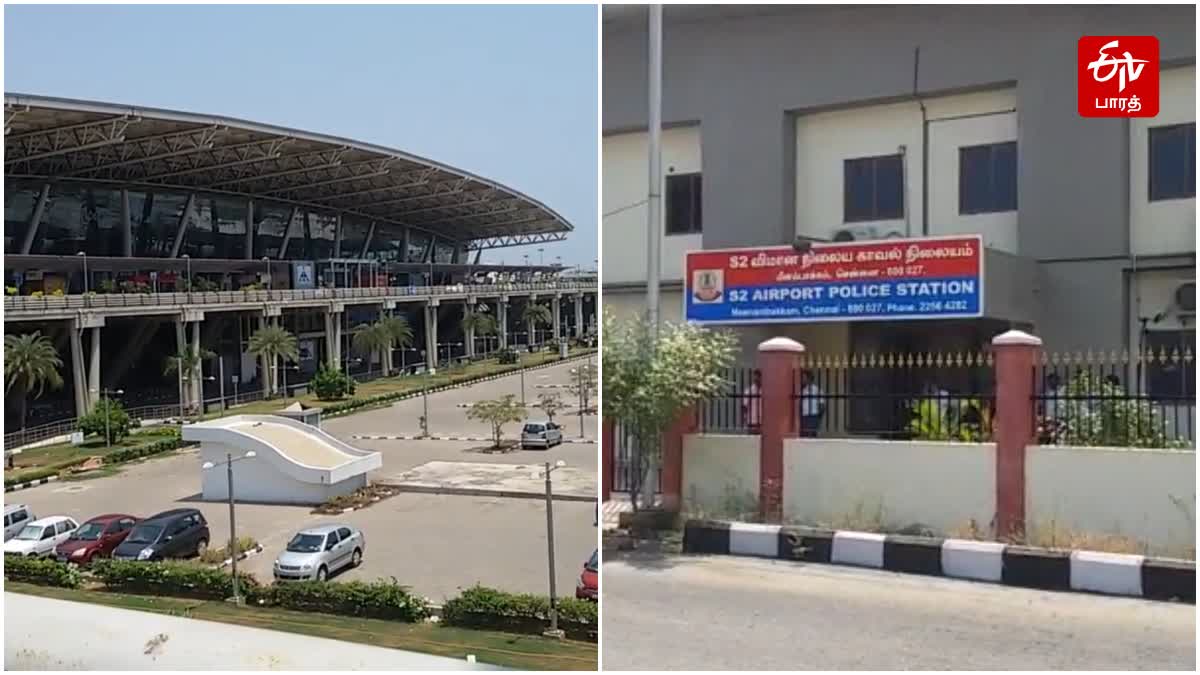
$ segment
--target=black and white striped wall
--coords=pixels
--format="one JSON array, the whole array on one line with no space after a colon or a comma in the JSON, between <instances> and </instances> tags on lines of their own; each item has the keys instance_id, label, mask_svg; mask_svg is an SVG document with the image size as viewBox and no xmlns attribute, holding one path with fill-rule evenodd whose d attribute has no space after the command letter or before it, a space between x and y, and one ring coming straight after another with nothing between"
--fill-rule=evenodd
<instances>
[{"instance_id":1,"label":"black and white striped wall","mask_svg":"<svg viewBox=\"0 0 1200 675\"><path fill-rule=\"evenodd\" d=\"M1103 552L1054 550L995 542L883 534L789 526L698 520L689 520L685 526L683 548L686 553L739 555L817 563L843 564L906 573L940 576L1049 590L1071 590L1195 603L1195 563L1188 561Z\"/></svg>"}]
</instances>

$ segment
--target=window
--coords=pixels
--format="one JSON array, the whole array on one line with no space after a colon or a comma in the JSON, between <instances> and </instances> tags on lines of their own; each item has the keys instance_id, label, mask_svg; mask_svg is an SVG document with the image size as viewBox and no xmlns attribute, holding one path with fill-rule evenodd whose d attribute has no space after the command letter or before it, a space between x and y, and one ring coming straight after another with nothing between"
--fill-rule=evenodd
<instances>
[{"instance_id":1,"label":"window","mask_svg":"<svg viewBox=\"0 0 1200 675\"><path fill-rule=\"evenodd\" d=\"M43 540L54 538L55 534L55 526L49 525L43 528L41 532L40 539Z\"/></svg>"},{"instance_id":2,"label":"window","mask_svg":"<svg viewBox=\"0 0 1200 675\"><path fill-rule=\"evenodd\" d=\"M349 539L352 535L351 531L347 528L341 528L337 531L341 540Z\"/></svg>"},{"instance_id":3,"label":"window","mask_svg":"<svg viewBox=\"0 0 1200 675\"><path fill-rule=\"evenodd\" d=\"M335 531L329 533L327 537L325 546L325 550L332 550L335 545L339 542L339 538L337 532Z\"/></svg>"},{"instance_id":4,"label":"window","mask_svg":"<svg viewBox=\"0 0 1200 675\"><path fill-rule=\"evenodd\" d=\"M896 219L902 218L904 214L904 188L902 155L892 155L844 160L844 222L853 222Z\"/></svg>"},{"instance_id":5,"label":"window","mask_svg":"<svg viewBox=\"0 0 1200 675\"><path fill-rule=\"evenodd\" d=\"M1013 211L1017 210L1017 142L1008 142L959 148L959 211L960 215Z\"/></svg>"},{"instance_id":6,"label":"window","mask_svg":"<svg viewBox=\"0 0 1200 675\"><path fill-rule=\"evenodd\" d=\"M134 521L131 519L122 519L118 524L118 532L129 530L134 526Z\"/></svg>"},{"instance_id":7,"label":"window","mask_svg":"<svg viewBox=\"0 0 1200 675\"><path fill-rule=\"evenodd\" d=\"M1195 123L1189 123L1149 128L1149 201L1156 201L1173 199L1194 198L1196 190L1196 164Z\"/></svg>"},{"instance_id":8,"label":"window","mask_svg":"<svg viewBox=\"0 0 1200 675\"><path fill-rule=\"evenodd\" d=\"M1160 358L1152 358L1146 372L1146 381L1149 397L1155 400L1176 400L1195 399L1195 361L1188 361L1183 358L1184 353L1196 354L1196 330L1175 330L1173 331L1148 331L1145 335L1145 347L1148 354L1156 355ZM1172 358L1177 352L1179 359Z\"/></svg>"},{"instance_id":9,"label":"window","mask_svg":"<svg viewBox=\"0 0 1200 675\"><path fill-rule=\"evenodd\" d=\"M675 174L666 176L666 211L665 234L669 235L684 234L696 234L702 232L701 188L701 173Z\"/></svg>"}]
</instances>

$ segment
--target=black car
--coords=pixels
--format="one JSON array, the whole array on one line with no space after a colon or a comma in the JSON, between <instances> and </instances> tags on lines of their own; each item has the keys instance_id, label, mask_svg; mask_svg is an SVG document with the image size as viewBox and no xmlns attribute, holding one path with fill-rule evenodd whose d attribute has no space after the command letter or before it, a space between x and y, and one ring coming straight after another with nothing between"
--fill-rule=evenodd
<instances>
[{"instance_id":1,"label":"black car","mask_svg":"<svg viewBox=\"0 0 1200 675\"><path fill-rule=\"evenodd\" d=\"M206 551L210 537L208 525L202 513L195 509L186 508L171 510L157 514L138 523L124 540L113 552L113 559L134 560L161 560L165 558L182 558L202 554Z\"/></svg>"}]
</instances>

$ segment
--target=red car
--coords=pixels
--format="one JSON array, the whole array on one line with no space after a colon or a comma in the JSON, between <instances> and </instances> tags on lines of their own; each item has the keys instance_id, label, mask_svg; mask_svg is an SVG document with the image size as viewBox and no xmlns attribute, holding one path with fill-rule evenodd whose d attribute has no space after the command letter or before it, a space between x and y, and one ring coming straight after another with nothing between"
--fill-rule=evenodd
<instances>
[{"instance_id":1,"label":"red car","mask_svg":"<svg viewBox=\"0 0 1200 675\"><path fill-rule=\"evenodd\" d=\"M597 601L598 599L598 579L599 575L598 564L598 552L594 551L588 561L584 564L584 568L577 583L576 592L576 598Z\"/></svg>"},{"instance_id":2,"label":"red car","mask_svg":"<svg viewBox=\"0 0 1200 675\"><path fill-rule=\"evenodd\" d=\"M95 517L87 521L74 531L68 539L56 547L55 554L58 561L80 564L87 564L97 557L109 557L114 549L123 542L140 518L126 514L108 514Z\"/></svg>"}]
</instances>

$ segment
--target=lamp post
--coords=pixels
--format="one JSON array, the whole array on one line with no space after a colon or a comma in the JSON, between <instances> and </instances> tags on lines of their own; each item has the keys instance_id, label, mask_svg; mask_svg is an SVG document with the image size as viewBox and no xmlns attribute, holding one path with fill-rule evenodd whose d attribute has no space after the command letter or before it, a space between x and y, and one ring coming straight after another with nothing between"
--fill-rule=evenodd
<instances>
[{"instance_id":1,"label":"lamp post","mask_svg":"<svg viewBox=\"0 0 1200 675\"><path fill-rule=\"evenodd\" d=\"M119 395L123 395L123 390L119 389L101 389L92 391L101 395L101 399L105 404L105 408L104 412L105 418L105 427L106 449L111 448L111 432L110 428L111 410L111 396L114 394Z\"/></svg>"},{"instance_id":2,"label":"lamp post","mask_svg":"<svg viewBox=\"0 0 1200 675\"><path fill-rule=\"evenodd\" d=\"M230 517L230 540L228 548L230 554L233 595L234 603L240 605L242 601L239 590L239 584L237 574L237 563L238 557L235 512L235 504L233 484L233 462L254 458L257 454L252 450L235 459L231 453L227 453L226 459L223 463L227 469L227 486ZM211 470L218 465L210 461L202 465L202 470Z\"/></svg>"},{"instance_id":3,"label":"lamp post","mask_svg":"<svg viewBox=\"0 0 1200 675\"><path fill-rule=\"evenodd\" d=\"M419 352L420 350L413 348L398 348L401 354L400 371L400 375L403 376L405 372L406 368L405 357L405 353L410 352Z\"/></svg>"},{"instance_id":4,"label":"lamp post","mask_svg":"<svg viewBox=\"0 0 1200 675\"><path fill-rule=\"evenodd\" d=\"M545 248L540 247L537 249L539 256L539 266L544 266L544 257L543 253Z\"/></svg>"},{"instance_id":5,"label":"lamp post","mask_svg":"<svg viewBox=\"0 0 1200 675\"><path fill-rule=\"evenodd\" d=\"M555 568L555 557L551 474L554 470L566 467L566 461L558 460L553 465L549 462L544 463L544 469L541 473L545 480L545 496L548 550L549 593L550 599L550 628L542 634L547 637L563 638L565 633L558 628ZM535 473L535 478L540 476Z\"/></svg>"},{"instance_id":6,"label":"lamp post","mask_svg":"<svg viewBox=\"0 0 1200 675\"><path fill-rule=\"evenodd\" d=\"M87 262L87 254L83 251L78 251L77 256L81 257L83 278L83 292L85 296L88 293L89 289Z\"/></svg>"},{"instance_id":7,"label":"lamp post","mask_svg":"<svg viewBox=\"0 0 1200 675\"><path fill-rule=\"evenodd\" d=\"M286 361L284 361L282 366L276 364L275 369L281 373L283 396L286 401L289 396L287 388L287 378L286 373L288 370L299 371L300 369L299 365L287 365Z\"/></svg>"},{"instance_id":8,"label":"lamp post","mask_svg":"<svg viewBox=\"0 0 1200 675\"><path fill-rule=\"evenodd\" d=\"M264 282L266 283L268 291L272 290L272 282L270 268L270 258L264 255L261 260L264 264Z\"/></svg>"},{"instance_id":9,"label":"lamp post","mask_svg":"<svg viewBox=\"0 0 1200 675\"><path fill-rule=\"evenodd\" d=\"M192 290L192 283L190 263L190 255L185 253L180 257L185 260L186 270L186 275L187 291L189 302L190 302Z\"/></svg>"},{"instance_id":10,"label":"lamp post","mask_svg":"<svg viewBox=\"0 0 1200 675\"><path fill-rule=\"evenodd\" d=\"M428 417L429 413L428 398L428 394L430 386L430 369L426 363L425 372L425 385L422 389L423 405L423 413L421 420L422 436L429 436L429 421ZM425 350L421 350L423 360L427 361Z\"/></svg>"}]
</instances>

